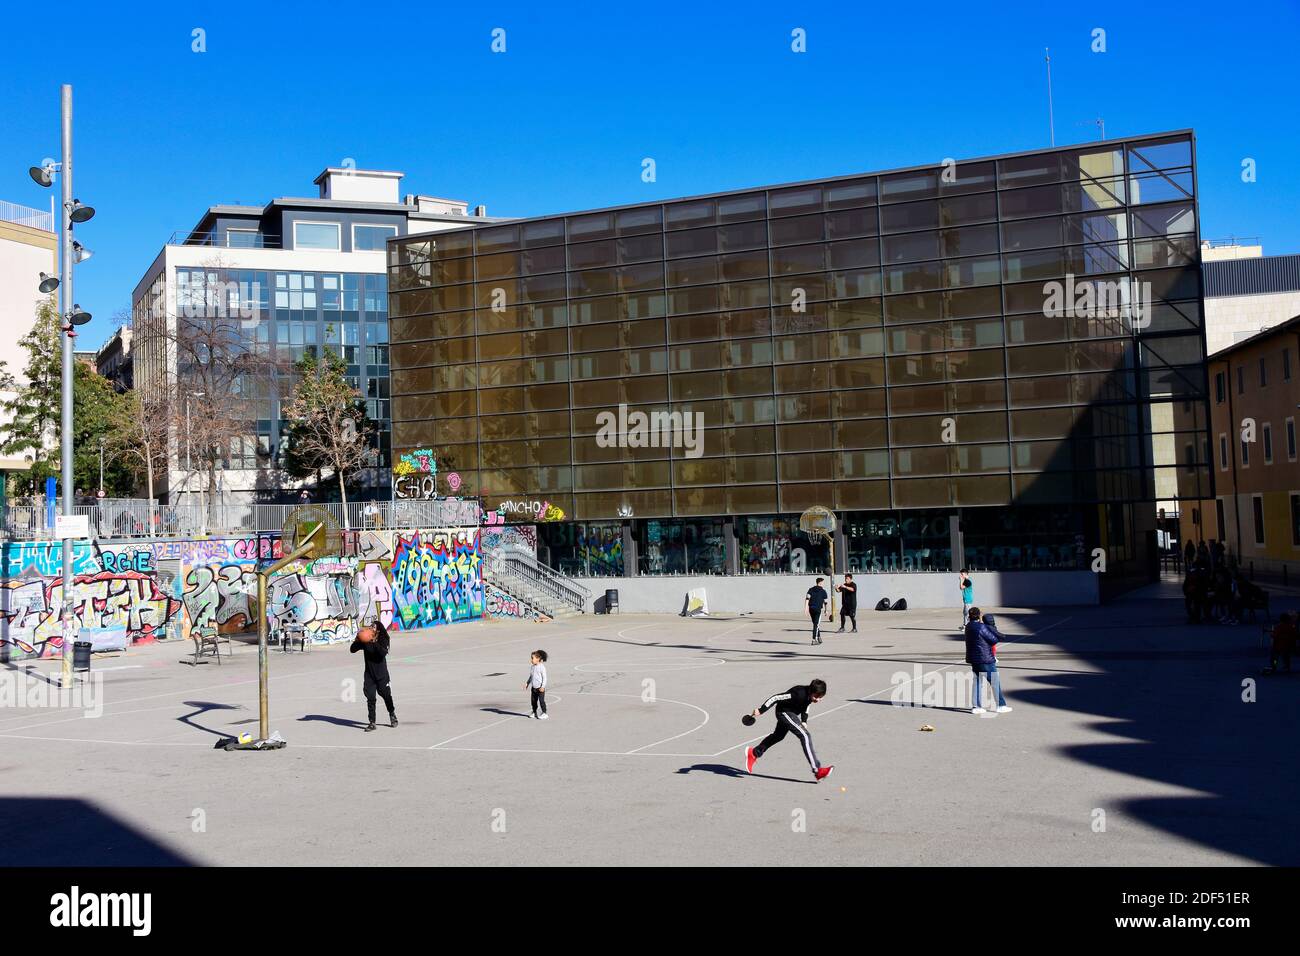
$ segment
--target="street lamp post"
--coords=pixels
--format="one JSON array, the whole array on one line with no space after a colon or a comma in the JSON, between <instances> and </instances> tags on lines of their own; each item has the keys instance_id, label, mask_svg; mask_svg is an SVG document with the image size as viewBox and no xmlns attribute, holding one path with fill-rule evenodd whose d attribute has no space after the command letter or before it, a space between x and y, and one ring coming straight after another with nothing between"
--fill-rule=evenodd
<instances>
[{"instance_id":1,"label":"street lamp post","mask_svg":"<svg viewBox=\"0 0 1300 956\"><path fill-rule=\"evenodd\" d=\"M102 436L99 440L99 493L98 498L105 498L104 487L104 457L105 441Z\"/></svg>"},{"instance_id":2,"label":"street lamp post","mask_svg":"<svg viewBox=\"0 0 1300 956\"><path fill-rule=\"evenodd\" d=\"M73 195L72 104L72 87L64 83L61 87L61 163L48 161L39 167L32 167L28 173L39 186L52 187L56 171L61 173L60 258L58 279L40 273L38 286L43 295L59 290L60 329L63 334L61 356L61 476L63 487L63 515L68 518L74 514L73 463L72 447L74 378L73 354L75 327L90 321L91 316L76 305L73 294L74 266L90 255L73 237L73 225L89 221L95 214L94 208L80 203ZM72 605L72 548L68 537L61 540L62 562L62 597L65 610ZM65 638L62 648L62 682L66 687L71 681L72 654Z\"/></svg>"}]
</instances>

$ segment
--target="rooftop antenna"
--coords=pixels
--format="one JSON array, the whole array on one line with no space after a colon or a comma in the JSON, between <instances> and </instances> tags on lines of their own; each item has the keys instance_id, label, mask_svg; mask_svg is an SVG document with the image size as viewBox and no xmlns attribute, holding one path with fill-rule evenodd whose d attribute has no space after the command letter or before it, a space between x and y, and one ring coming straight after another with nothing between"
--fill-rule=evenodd
<instances>
[{"instance_id":1,"label":"rooftop antenna","mask_svg":"<svg viewBox=\"0 0 1300 956\"><path fill-rule=\"evenodd\" d=\"M1050 144L1053 148L1055 144L1054 135L1054 122L1052 96L1051 69L1050 48L1045 48L1045 53L1047 80L1047 86L1049 105L1049 126Z\"/></svg>"},{"instance_id":2,"label":"rooftop antenna","mask_svg":"<svg viewBox=\"0 0 1300 956\"><path fill-rule=\"evenodd\" d=\"M1078 122L1076 125L1090 125L1098 127L1100 131L1100 139L1104 141L1105 137L1104 119L1100 117L1092 119Z\"/></svg>"}]
</instances>

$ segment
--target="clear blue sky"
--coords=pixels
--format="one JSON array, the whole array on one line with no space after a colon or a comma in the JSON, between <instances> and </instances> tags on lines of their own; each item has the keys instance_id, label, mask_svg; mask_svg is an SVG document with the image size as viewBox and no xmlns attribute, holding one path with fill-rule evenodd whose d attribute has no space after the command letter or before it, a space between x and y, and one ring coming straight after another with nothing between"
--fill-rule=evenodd
<instances>
[{"instance_id":1,"label":"clear blue sky","mask_svg":"<svg viewBox=\"0 0 1300 956\"><path fill-rule=\"evenodd\" d=\"M58 152L59 83L75 85L77 197L98 207L97 218L78 232L96 258L78 269L77 300L96 315L79 347L96 347L111 333L112 319L171 232L192 227L208 204L315 194L310 180L323 168L353 158L359 167L403 170L404 190L486 203L494 215L533 215L1029 149L1048 145L1043 47L1052 47L1057 144L1096 139L1092 118L1104 117L1108 138L1190 126L1198 132L1203 237L1261 236L1268 254L1300 252L1296 63L1300 2L1273 0L1242 6L1220 2L1059 4L1055 3L736 3L725 13L706 3L510 4L285 4L263 3L73 4L66 20L58 7L7 4L0 21L5 50L0 80L0 199L48 209L49 194L29 182L26 167ZM807 30L807 53L791 53L791 29ZM53 33L64 26L80 52L60 51ZM490 52L491 30L506 29L507 53ZM642 158L657 162L657 183L640 181ZM1240 180L1245 156L1259 164L1256 184ZM190 51L195 27L206 30L207 53ZM1106 30L1106 53L1091 52L1093 28Z\"/></svg>"}]
</instances>

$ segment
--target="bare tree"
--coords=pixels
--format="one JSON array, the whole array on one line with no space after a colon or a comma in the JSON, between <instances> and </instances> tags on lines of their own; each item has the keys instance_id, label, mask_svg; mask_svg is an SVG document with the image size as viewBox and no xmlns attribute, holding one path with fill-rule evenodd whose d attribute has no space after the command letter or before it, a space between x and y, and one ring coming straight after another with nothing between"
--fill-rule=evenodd
<instances>
[{"instance_id":1,"label":"bare tree","mask_svg":"<svg viewBox=\"0 0 1300 956\"><path fill-rule=\"evenodd\" d=\"M299 366L301 377L292 400L284 407L284 417L291 422L286 462L291 471L332 471L338 480L345 523L347 527L346 477L367 464L373 454L370 441L373 428L360 395L345 377L346 366L340 357L328 352L320 364L312 357L305 358Z\"/></svg>"},{"instance_id":2,"label":"bare tree","mask_svg":"<svg viewBox=\"0 0 1300 956\"><path fill-rule=\"evenodd\" d=\"M141 419L154 419L148 428L160 427L175 435L176 459L188 482L196 477L206 485L208 526L214 525L218 470L232 460L257 454L256 404L260 390L265 393L274 378L274 366L269 357L258 350L256 336L250 333L257 323L256 313L249 314L238 287L227 279L228 271L219 257L204 265L204 284L176 291L176 308L173 314L157 301L138 310L134 320L137 379Z\"/></svg>"}]
</instances>

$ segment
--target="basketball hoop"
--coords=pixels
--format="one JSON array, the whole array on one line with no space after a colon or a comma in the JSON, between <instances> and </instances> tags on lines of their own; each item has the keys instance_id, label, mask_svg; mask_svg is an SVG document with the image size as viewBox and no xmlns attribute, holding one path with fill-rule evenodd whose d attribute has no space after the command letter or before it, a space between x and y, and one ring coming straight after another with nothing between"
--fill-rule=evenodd
<instances>
[{"instance_id":1,"label":"basketball hoop","mask_svg":"<svg viewBox=\"0 0 1300 956\"><path fill-rule=\"evenodd\" d=\"M822 506L812 506L801 514L799 521L800 529L812 543L830 542L836 527L836 520L833 512ZM830 621L835 617L835 579L834 548L832 544L828 549L830 562L830 574L831 582L829 606Z\"/></svg>"},{"instance_id":2,"label":"basketball hoop","mask_svg":"<svg viewBox=\"0 0 1300 956\"><path fill-rule=\"evenodd\" d=\"M816 542L829 541L836 528L836 520L834 514L828 509L822 506L813 506L802 513L799 520L800 530L804 532L811 541Z\"/></svg>"}]
</instances>

